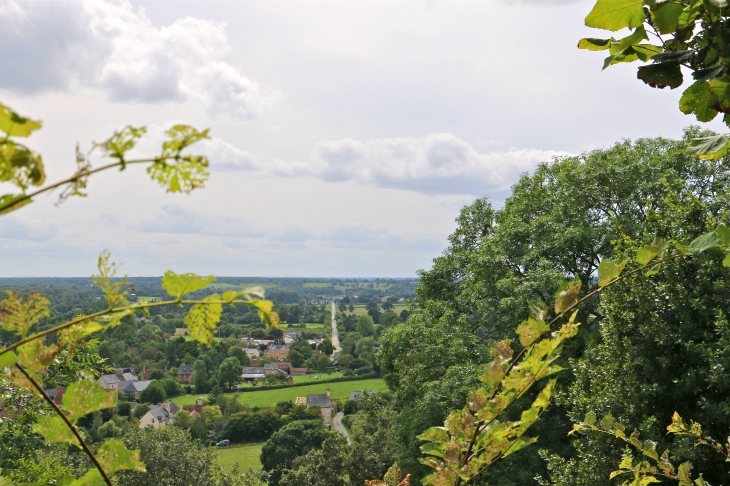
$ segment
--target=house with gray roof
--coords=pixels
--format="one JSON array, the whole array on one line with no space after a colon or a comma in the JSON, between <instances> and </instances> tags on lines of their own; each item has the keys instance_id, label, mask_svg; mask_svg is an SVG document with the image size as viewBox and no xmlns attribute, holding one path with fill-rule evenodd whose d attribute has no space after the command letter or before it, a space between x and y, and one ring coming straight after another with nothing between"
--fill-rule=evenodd
<instances>
[{"instance_id":1,"label":"house with gray roof","mask_svg":"<svg viewBox=\"0 0 730 486\"><path fill-rule=\"evenodd\" d=\"M265 375L284 373L284 371L280 370L280 369L277 363L267 363L269 364L264 364L264 369Z\"/></svg>"},{"instance_id":2,"label":"house with gray roof","mask_svg":"<svg viewBox=\"0 0 730 486\"><path fill-rule=\"evenodd\" d=\"M264 367L245 367L242 375L242 379L247 382L251 382L255 380L263 380L266 376L266 372Z\"/></svg>"},{"instance_id":3,"label":"house with gray roof","mask_svg":"<svg viewBox=\"0 0 730 486\"><path fill-rule=\"evenodd\" d=\"M334 407L331 400L329 388L325 394L311 394L306 396L306 406L309 408L316 406L320 408L325 425L330 426L332 418Z\"/></svg>"},{"instance_id":4,"label":"house with gray roof","mask_svg":"<svg viewBox=\"0 0 730 486\"><path fill-rule=\"evenodd\" d=\"M119 378L116 374L105 374L107 375L102 375L98 378L98 382L103 385L105 391L113 391L118 390L118 386L121 380Z\"/></svg>"},{"instance_id":5,"label":"house with gray roof","mask_svg":"<svg viewBox=\"0 0 730 486\"><path fill-rule=\"evenodd\" d=\"M178 367L177 377L181 382L186 383L191 383L193 380L194 369L194 365L182 364Z\"/></svg>"},{"instance_id":6,"label":"house with gray roof","mask_svg":"<svg viewBox=\"0 0 730 486\"><path fill-rule=\"evenodd\" d=\"M177 405L171 401L169 402L152 406L148 412L140 419L140 428L149 427L158 428L172 424L175 416L180 409Z\"/></svg>"},{"instance_id":7,"label":"house with gray roof","mask_svg":"<svg viewBox=\"0 0 730 486\"><path fill-rule=\"evenodd\" d=\"M146 381L124 381L119 383L119 389L128 395L134 395L134 397L139 397L139 394L151 384L154 380L148 380Z\"/></svg>"}]
</instances>

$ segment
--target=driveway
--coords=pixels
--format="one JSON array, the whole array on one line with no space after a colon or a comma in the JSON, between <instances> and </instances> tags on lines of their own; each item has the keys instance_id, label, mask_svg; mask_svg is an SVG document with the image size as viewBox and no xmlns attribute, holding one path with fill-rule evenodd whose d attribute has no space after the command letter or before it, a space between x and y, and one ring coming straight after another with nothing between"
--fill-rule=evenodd
<instances>
[{"instance_id":1,"label":"driveway","mask_svg":"<svg viewBox=\"0 0 730 486\"><path fill-rule=\"evenodd\" d=\"M333 428L340 433L346 437L348 444L351 442L350 437L348 432L342 423L342 419L344 415L342 412L338 412L333 419Z\"/></svg>"}]
</instances>

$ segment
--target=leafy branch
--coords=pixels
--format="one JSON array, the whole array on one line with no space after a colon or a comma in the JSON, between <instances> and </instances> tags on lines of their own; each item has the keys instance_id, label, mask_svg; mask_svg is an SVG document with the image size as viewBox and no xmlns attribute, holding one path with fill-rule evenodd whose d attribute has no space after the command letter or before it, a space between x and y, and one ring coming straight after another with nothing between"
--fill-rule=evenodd
<instances>
[{"instance_id":1,"label":"leafy branch","mask_svg":"<svg viewBox=\"0 0 730 486\"><path fill-rule=\"evenodd\" d=\"M628 36L618 39L612 37L608 39L584 38L579 41L578 48L594 51L608 51L609 55L604 61L603 70L614 64L639 61L649 64L638 67L637 78L653 88L677 88L684 83L682 67L692 72L694 83L685 90L679 102L679 110L686 114L694 114L699 122L710 122L720 113L724 114L723 122L730 127L730 60L727 56L726 24L730 16L730 4L725 0L597 0L593 8L585 19L585 24L589 27L615 32L627 28L633 30ZM730 134L720 134L691 140L689 150L703 158L714 159L725 156L730 148ZM647 32L652 33L659 41L661 45L648 44Z\"/></svg>"},{"instance_id":2,"label":"leafy branch","mask_svg":"<svg viewBox=\"0 0 730 486\"><path fill-rule=\"evenodd\" d=\"M161 152L156 156L128 159L127 155L147 131L146 127L127 127L115 133L106 141L94 144L86 155L76 148L76 170L72 176L30 192L30 186L41 187L46 179L42 157L27 146L17 141L17 137L27 137L42 126L41 122L22 117L4 105L0 104L0 129L5 135L0 141L0 183L5 182L12 184L20 190L20 194L9 193L0 196L0 215L14 211L32 202L34 197L60 188L64 188L59 197L59 204L72 196L84 196L89 177L94 174L118 167L121 171L131 164L150 164L147 173L170 192L189 192L203 186L209 175L207 171L208 160L205 156L182 153L186 148L208 137L209 130L200 131L187 125L176 125L165 132L167 139L163 142ZM95 168L90 164L93 152L100 152L103 156L116 160L111 163Z\"/></svg>"},{"instance_id":3,"label":"leafy branch","mask_svg":"<svg viewBox=\"0 0 730 486\"><path fill-rule=\"evenodd\" d=\"M485 387L470 391L466 407L449 415L443 427L431 427L418 438L426 442L420 449L429 457L420 460L436 471L425 478L424 483L439 486L460 486L473 480L496 462L535 442L536 438L525 437L526 430L535 423L549 405L555 393L556 379L552 379L542 388L533 402L521 415L520 420L500 422L500 418L513 404L539 381L562 370L555 362L559 358L562 342L576 335L580 324L575 321L578 307L587 300L619 282L639 273L655 274L663 264L676 259L689 257L712 248L727 248L730 244L730 228L719 226L715 230L700 236L687 245L675 244L675 251L670 254L668 241L658 239L637 251L635 260L638 266L625 272L629 259L617 262L605 258L598 266L598 288L578 299L582 283L577 280L564 283L555 297L555 317L546 323L547 310L545 306L531 306L531 316L517 327L521 350L514 357L511 340L496 342L492 350L493 361L488 364L480 378ZM568 316L567 322L548 336L543 337ZM730 255L722 263L730 267Z\"/></svg>"},{"instance_id":4,"label":"leafy branch","mask_svg":"<svg viewBox=\"0 0 730 486\"><path fill-rule=\"evenodd\" d=\"M596 415L592 412L588 412L583 421L575 424L570 434L579 433L590 431L607 435L618 439L640 452L642 459L636 459L631 454L625 453L617 470L610 474L611 479L625 475L631 475L631 481L624 481L623 486L639 486L647 484L660 482L657 477L678 481L680 486L711 486L703 479L702 474L693 479L691 473L693 465L687 461L676 467L670 460L670 452L667 448L660 456L656 449L657 443L650 440L640 441L640 433L636 430L627 435L625 426L617 422L610 414L597 421ZM727 444L722 444L710 437L703 436L701 425L693 421L687 426L676 411L672 418L672 423L666 428L669 433L686 436L694 440L695 446L707 446L730 462L730 438Z\"/></svg>"}]
</instances>

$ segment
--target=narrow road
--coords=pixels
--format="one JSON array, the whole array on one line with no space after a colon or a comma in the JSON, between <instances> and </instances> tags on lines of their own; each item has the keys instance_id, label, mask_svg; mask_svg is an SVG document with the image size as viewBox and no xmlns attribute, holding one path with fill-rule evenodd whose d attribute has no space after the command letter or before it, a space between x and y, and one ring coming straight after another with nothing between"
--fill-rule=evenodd
<instances>
[{"instance_id":1,"label":"narrow road","mask_svg":"<svg viewBox=\"0 0 730 486\"><path fill-rule=\"evenodd\" d=\"M351 440L348 432L341 422L344 415L342 412L338 412L334 417L333 422L333 426L335 430L344 435L347 440L348 444L350 444Z\"/></svg>"},{"instance_id":2,"label":"narrow road","mask_svg":"<svg viewBox=\"0 0 730 486\"><path fill-rule=\"evenodd\" d=\"M336 306L334 300L331 304L331 316L332 336L331 340L334 348L333 359L339 356L341 350L340 343L338 337L337 325L336 318Z\"/></svg>"}]
</instances>

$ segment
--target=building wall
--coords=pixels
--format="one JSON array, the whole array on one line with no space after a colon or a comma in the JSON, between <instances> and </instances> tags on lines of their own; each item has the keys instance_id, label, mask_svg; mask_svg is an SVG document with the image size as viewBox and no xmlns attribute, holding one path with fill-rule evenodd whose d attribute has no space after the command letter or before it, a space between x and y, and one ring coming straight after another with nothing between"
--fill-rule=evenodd
<instances>
[{"instance_id":1,"label":"building wall","mask_svg":"<svg viewBox=\"0 0 730 486\"><path fill-rule=\"evenodd\" d=\"M144 428L150 426L154 428L158 428L163 426L153 415L149 410L140 420L140 428Z\"/></svg>"}]
</instances>

